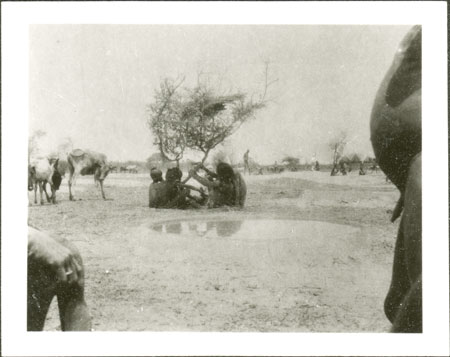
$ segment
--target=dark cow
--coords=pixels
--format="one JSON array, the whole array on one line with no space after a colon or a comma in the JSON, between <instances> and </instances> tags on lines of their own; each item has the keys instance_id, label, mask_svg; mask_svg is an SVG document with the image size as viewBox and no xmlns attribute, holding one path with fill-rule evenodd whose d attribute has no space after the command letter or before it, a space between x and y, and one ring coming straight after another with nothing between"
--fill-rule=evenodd
<instances>
[{"instance_id":1,"label":"dark cow","mask_svg":"<svg viewBox=\"0 0 450 357\"><path fill-rule=\"evenodd\" d=\"M400 192L400 198L393 212L392 221L399 217L403 211L395 247L392 280L384 305L386 315L392 323L392 332L422 332L422 270L421 247L422 243L421 170L421 77L422 73L421 58L421 26L415 26L406 36L396 54L392 65L385 77L377 94L371 117L371 140L379 166L390 180L396 185Z\"/></svg>"},{"instance_id":2,"label":"dark cow","mask_svg":"<svg viewBox=\"0 0 450 357\"><path fill-rule=\"evenodd\" d=\"M59 163L59 159L57 158L53 158L48 160L52 165L53 163L54 171L52 178L52 184L53 188L52 193L52 200L54 204L56 200L56 191L58 191L62 182L62 176L58 168ZM45 182L44 185L44 191L47 195L46 190L46 186L47 182Z\"/></svg>"},{"instance_id":3,"label":"dark cow","mask_svg":"<svg viewBox=\"0 0 450 357\"><path fill-rule=\"evenodd\" d=\"M100 184L101 193L103 199L106 199L103 187L103 182L107 175L114 167L107 164L106 156L103 154L87 150L74 149L68 156L68 163L70 176L69 179L69 196L70 200L74 200L72 192L72 187L75 183L77 176L81 174L82 176L87 175L94 175L94 181Z\"/></svg>"},{"instance_id":4,"label":"dark cow","mask_svg":"<svg viewBox=\"0 0 450 357\"><path fill-rule=\"evenodd\" d=\"M53 237L29 226L28 243L27 314L27 331L39 331L43 329L47 313L52 300L57 296L62 331L91 331L91 320L84 297L84 270L81 257L76 247L65 240Z\"/></svg>"},{"instance_id":5,"label":"dark cow","mask_svg":"<svg viewBox=\"0 0 450 357\"><path fill-rule=\"evenodd\" d=\"M36 178L36 170L34 166L28 165L28 191L33 191Z\"/></svg>"}]
</instances>

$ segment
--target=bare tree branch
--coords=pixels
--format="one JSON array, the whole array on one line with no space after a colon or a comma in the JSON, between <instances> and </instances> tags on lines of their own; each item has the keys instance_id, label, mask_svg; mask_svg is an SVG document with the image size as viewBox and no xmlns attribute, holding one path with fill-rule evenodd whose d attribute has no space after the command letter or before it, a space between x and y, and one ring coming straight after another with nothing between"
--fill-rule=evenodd
<instances>
[{"instance_id":1,"label":"bare tree branch","mask_svg":"<svg viewBox=\"0 0 450 357\"><path fill-rule=\"evenodd\" d=\"M269 62L265 62L264 74L264 90L260 100L254 101L252 96L249 101L244 93L228 91L226 95L219 91L213 89L210 85L209 76L205 80L203 71L197 72L197 85L193 88L185 88L181 91L177 91L184 81L184 76L174 81L166 79L161 82L160 89L155 92L154 102L148 106L149 116L148 124L157 139L155 143L158 147L163 158L169 161L180 161L186 148L203 153L202 164L206 161L210 152L239 129L243 123L255 117L255 112L265 107L267 99L268 87L278 80L269 80ZM188 182L189 177L182 182Z\"/></svg>"}]
</instances>

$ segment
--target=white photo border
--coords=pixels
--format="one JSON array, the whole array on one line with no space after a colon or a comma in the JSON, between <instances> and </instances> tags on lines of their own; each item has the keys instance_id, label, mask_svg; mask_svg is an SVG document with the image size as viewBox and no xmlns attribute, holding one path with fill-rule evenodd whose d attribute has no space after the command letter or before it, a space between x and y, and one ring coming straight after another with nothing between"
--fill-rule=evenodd
<instances>
[{"instance_id":1,"label":"white photo border","mask_svg":"<svg viewBox=\"0 0 450 357\"><path fill-rule=\"evenodd\" d=\"M449 355L449 303L448 177L447 48L447 2L195 2L8 2L1 4L2 12L2 250L2 355L14 356L111 355L310 355ZM25 188L26 179L24 165L27 160L28 117L29 24L76 24L281 24L410 25L421 24L423 28L423 232L424 334L348 333L202 333L98 332L84 333L26 332L26 288L27 200Z\"/></svg>"}]
</instances>

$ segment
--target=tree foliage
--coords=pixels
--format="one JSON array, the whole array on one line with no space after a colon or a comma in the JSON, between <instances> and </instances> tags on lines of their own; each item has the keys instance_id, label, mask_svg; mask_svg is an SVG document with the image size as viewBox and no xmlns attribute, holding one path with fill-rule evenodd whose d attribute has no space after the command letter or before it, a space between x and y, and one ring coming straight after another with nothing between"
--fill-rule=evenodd
<instances>
[{"instance_id":1,"label":"tree foliage","mask_svg":"<svg viewBox=\"0 0 450 357\"><path fill-rule=\"evenodd\" d=\"M265 98L268 86L273 83L267 80L268 64L266 64L266 75L264 92L257 102L247 98L246 94L241 92L229 93L224 94L212 88L207 81L201 81L199 76L197 85L192 88L181 88L184 78L175 80L165 79L161 82L160 87L155 93L153 103L148 106L148 124L155 137L155 143L166 160L179 162L187 149L202 153L202 164L207 158L209 153L226 139L238 130L242 124L253 117L255 112L263 108L266 104Z\"/></svg>"},{"instance_id":2,"label":"tree foliage","mask_svg":"<svg viewBox=\"0 0 450 357\"><path fill-rule=\"evenodd\" d=\"M360 155L356 154L358 153L353 153L355 154L349 156L350 162L353 163L358 163L362 162Z\"/></svg>"},{"instance_id":3,"label":"tree foliage","mask_svg":"<svg viewBox=\"0 0 450 357\"><path fill-rule=\"evenodd\" d=\"M46 136L46 132L42 130L37 130L32 133L28 140L28 160L30 163L30 158L38 154L39 148L38 150L38 145L39 139L45 136Z\"/></svg>"},{"instance_id":4,"label":"tree foliage","mask_svg":"<svg viewBox=\"0 0 450 357\"><path fill-rule=\"evenodd\" d=\"M331 150L332 150L333 154L333 167L331 172L331 176L334 176L338 171L338 164L340 159L343 155L344 150L346 145L348 141L347 138L348 136L346 132L342 131L336 136L330 140L328 145Z\"/></svg>"},{"instance_id":5,"label":"tree foliage","mask_svg":"<svg viewBox=\"0 0 450 357\"><path fill-rule=\"evenodd\" d=\"M329 144L329 148L332 150L333 154L333 165L336 165L341 157L342 157L345 147L347 143L347 134L346 132L342 132L330 140Z\"/></svg>"},{"instance_id":6,"label":"tree foliage","mask_svg":"<svg viewBox=\"0 0 450 357\"><path fill-rule=\"evenodd\" d=\"M247 101L245 95L241 93L237 93L230 95L218 95L212 90L200 84L191 90L187 90L187 100L183 105L183 109L181 115L181 121L184 125L180 128L185 138L186 146L190 149L203 153L203 163L209 152L215 148L220 144L228 137L238 130L243 123L252 117L255 111L264 107L264 103L260 102L255 103L251 101Z\"/></svg>"},{"instance_id":7,"label":"tree foliage","mask_svg":"<svg viewBox=\"0 0 450 357\"><path fill-rule=\"evenodd\" d=\"M181 96L176 92L185 79L174 80L166 79L160 84L160 89L155 92L154 98L154 102L148 106L149 117L148 124L155 137L154 145L157 145L163 158L168 161L175 161L178 163L182 159L186 146L185 137L183 134L180 114L182 110L181 105Z\"/></svg>"},{"instance_id":8,"label":"tree foliage","mask_svg":"<svg viewBox=\"0 0 450 357\"><path fill-rule=\"evenodd\" d=\"M67 156L68 153L72 151L74 147L72 138L70 137L65 137L60 143L57 148L57 152L60 157L64 157Z\"/></svg>"},{"instance_id":9,"label":"tree foliage","mask_svg":"<svg viewBox=\"0 0 450 357\"><path fill-rule=\"evenodd\" d=\"M282 163L285 163L290 166L295 166L299 165L300 159L292 156L286 156L282 159Z\"/></svg>"},{"instance_id":10,"label":"tree foliage","mask_svg":"<svg viewBox=\"0 0 450 357\"><path fill-rule=\"evenodd\" d=\"M169 163L162 155L160 152L156 152L158 153L154 153L146 159L146 166L149 170L150 169L153 167L157 167L162 168L168 165L165 164Z\"/></svg>"}]
</instances>

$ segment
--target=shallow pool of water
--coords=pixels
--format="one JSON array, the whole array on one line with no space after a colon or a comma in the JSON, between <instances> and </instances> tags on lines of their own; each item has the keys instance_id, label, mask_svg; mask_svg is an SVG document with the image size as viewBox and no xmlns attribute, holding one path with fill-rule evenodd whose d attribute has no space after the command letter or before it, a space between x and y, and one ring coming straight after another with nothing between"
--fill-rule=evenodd
<instances>
[{"instance_id":1,"label":"shallow pool of water","mask_svg":"<svg viewBox=\"0 0 450 357\"><path fill-rule=\"evenodd\" d=\"M350 226L318 221L307 221L263 219L251 219L249 220L215 220L181 221L172 221L154 224L150 228L154 231L168 235L178 235L188 237L199 237L212 239L216 238L226 238L236 240L267 240L290 239L297 239L300 237L309 237L317 241L329 237L341 237L355 232L357 228Z\"/></svg>"},{"instance_id":2,"label":"shallow pool of water","mask_svg":"<svg viewBox=\"0 0 450 357\"><path fill-rule=\"evenodd\" d=\"M367 243L361 235L361 228L319 221L263 219L232 219L225 220L211 217L210 219L165 221L146 227L148 234L143 238L135 252L136 255L143 255L145 259L162 245L166 248L160 254L171 258L171 264L185 262L179 269L192 269L197 265L199 270L208 267L222 276L227 267L239 277L246 275L253 276L256 281L276 289L288 286L308 285L321 287L324 291L330 289L336 292L333 298L338 299L341 293L346 295L350 285L357 284L361 285L372 280L370 271L361 270L363 252L367 247Z\"/></svg>"},{"instance_id":3,"label":"shallow pool of water","mask_svg":"<svg viewBox=\"0 0 450 357\"><path fill-rule=\"evenodd\" d=\"M359 304L358 313L366 313L366 306L373 306L383 299L384 287L388 285L390 270L380 270L377 260L370 256L371 239L358 227L315 221L264 219L224 219L220 217L197 218L199 219L163 221L139 227L129 248L133 256L135 265L145 264L164 277L164 281L174 281L177 290L189 291L214 297L217 292L217 300L210 305L219 305L229 300L235 306L240 306L245 301L253 301L263 309L259 313L264 316L266 307L276 305L277 317L283 310L292 308L299 320L297 326L304 326L306 322L323 316L329 322L338 318L343 320L355 304ZM327 317L329 307L342 306L344 312L338 316L331 309ZM314 310L305 311L301 306L312 306ZM379 309L382 315L382 303L378 303ZM294 308L298 303L299 311Z\"/></svg>"}]
</instances>

